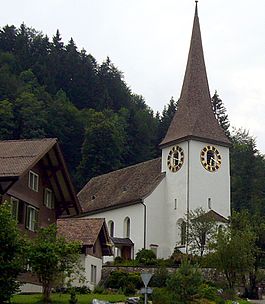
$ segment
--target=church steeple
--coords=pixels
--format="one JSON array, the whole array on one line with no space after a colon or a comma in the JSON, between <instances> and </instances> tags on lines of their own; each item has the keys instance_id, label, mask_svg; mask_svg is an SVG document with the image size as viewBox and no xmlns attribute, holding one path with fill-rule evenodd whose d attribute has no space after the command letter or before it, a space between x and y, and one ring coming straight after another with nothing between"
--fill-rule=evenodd
<instances>
[{"instance_id":1,"label":"church steeple","mask_svg":"<svg viewBox=\"0 0 265 304\"><path fill-rule=\"evenodd\" d=\"M188 59L183 84L177 110L164 139L160 144L161 147L169 146L175 143L190 139L205 141L211 143L218 143L222 145L229 146L230 142L215 117L212 107L206 70L203 51L198 13L197 0L196 2L195 13Z\"/></svg>"}]
</instances>

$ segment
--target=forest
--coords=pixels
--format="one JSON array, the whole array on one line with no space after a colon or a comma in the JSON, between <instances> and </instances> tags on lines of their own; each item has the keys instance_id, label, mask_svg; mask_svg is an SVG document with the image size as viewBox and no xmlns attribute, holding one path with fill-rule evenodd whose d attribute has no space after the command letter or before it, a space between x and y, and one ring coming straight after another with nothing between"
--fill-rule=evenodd
<instances>
[{"instance_id":1,"label":"forest","mask_svg":"<svg viewBox=\"0 0 265 304\"><path fill-rule=\"evenodd\" d=\"M170 122L177 108L177 102L172 98L168 101L161 100L161 104L166 104L162 113L154 113L150 107L145 103L144 97L133 92L125 81L123 73L116 67L110 58L106 58L102 63L98 63L94 57L83 49L80 52L72 38L66 45L62 40L59 29L51 39L38 31L23 24L18 28L11 26L4 26L0 31L0 140L13 139L54 137L58 139L77 191L92 177L160 156L159 144L165 135ZM217 119L232 142L231 153L231 181L232 207L236 210L248 209L252 213L265 212L265 162L264 157L257 149L255 139L243 128L239 129L231 128L224 104L216 91L212 99L212 103Z\"/></svg>"}]
</instances>

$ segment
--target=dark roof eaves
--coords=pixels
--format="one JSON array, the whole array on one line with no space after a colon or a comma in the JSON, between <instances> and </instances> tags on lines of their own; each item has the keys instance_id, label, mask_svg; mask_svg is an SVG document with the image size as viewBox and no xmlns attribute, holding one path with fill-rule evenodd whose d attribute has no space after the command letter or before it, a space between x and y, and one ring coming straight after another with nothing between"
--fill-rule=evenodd
<instances>
[{"instance_id":1,"label":"dark roof eaves","mask_svg":"<svg viewBox=\"0 0 265 304\"><path fill-rule=\"evenodd\" d=\"M92 215L107 211L112 210L113 210L125 207L142 203L142 199L138 199L131 201L114 205L97 209L89 211L82 211L82 214L78 215L81 217Z\"/></svg>"}]
</instances>

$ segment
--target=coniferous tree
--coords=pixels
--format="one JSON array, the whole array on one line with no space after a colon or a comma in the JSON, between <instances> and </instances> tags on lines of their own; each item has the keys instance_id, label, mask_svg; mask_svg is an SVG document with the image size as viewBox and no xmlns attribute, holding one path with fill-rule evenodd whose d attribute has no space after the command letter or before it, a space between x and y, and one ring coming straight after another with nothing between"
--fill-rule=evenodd
<instances>
[{"instance_id":1,"label":"coniferous tree","mask_svg":"<svg viewBox=\"0 0 265 304\"><path fill-rule=\"evenodd\" d=\"M230 137L229 126L230 128L230 123L228 119L228 116L226 112L226 109L222 101L217 93L217 91L215 91L215 93L212 98L212 104L215 115L219 123L219 124L223 129L225 133L228 137Z\"/></svg>"}]
</instances>

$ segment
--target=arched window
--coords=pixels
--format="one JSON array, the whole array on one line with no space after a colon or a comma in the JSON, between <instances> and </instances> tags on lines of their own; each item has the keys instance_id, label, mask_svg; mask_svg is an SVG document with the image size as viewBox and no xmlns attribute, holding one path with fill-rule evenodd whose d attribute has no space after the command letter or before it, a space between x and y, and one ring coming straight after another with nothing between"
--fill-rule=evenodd
<instances>
[{"instance_id":1,"label":"arched window","mask_svg":"<svg viewBox=\"0 0 265 304\"><path fill-rule=\"evenodd\" d=\"M130 238L130 218L128 217L127 216L124 220L124 237L126 238Z\"/></svg>"},{"instance_id":2,"label":"arched window","mask_svg":"<svg viewBox=\"0 0 265 304\"><path fill-rule=\"evenodd\" d=\"M183 247L186 243L186 242L187 226L185 221L182 221L180 229L181 231L181 237L180 242L182 246L183 244Z\"/></svg>"},{"instance_id":3,"label":"arched window","mask_svg":"<svg viewBox=\"0 0 265 304\"><path fill-rule=\"evenodd\" d=\"M108 223L108 228L110 236L113 237L114 235L114 223L111 219Z\"/></svg>"},{"instance_id":4,"label":"arched window","mask_svg":"<svg viewBox=\"0 0 265 304\"><path fill-rule=\"evenodd\" d=\"M178 220L176 224L177 226L177 242L178 246L185 246L186 242L187 234L187 225L185 221L181 218L179 219Z\"/></svg>"}]
</instances>

